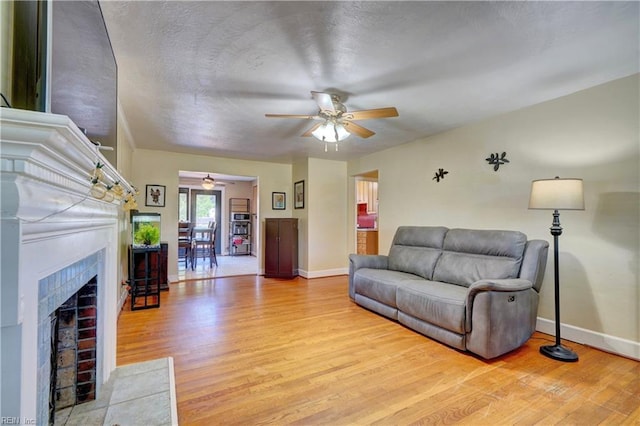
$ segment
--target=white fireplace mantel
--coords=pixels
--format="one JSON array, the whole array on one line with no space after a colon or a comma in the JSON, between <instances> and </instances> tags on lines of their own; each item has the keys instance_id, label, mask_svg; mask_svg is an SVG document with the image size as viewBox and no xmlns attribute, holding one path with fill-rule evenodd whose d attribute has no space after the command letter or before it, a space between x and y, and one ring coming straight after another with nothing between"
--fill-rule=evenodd
<instances>
[{"instance_id":1,"label":"white fireplace mantel","mask_svg":"<svg viewBox=\"0 0 640 426\"><path fill-rule=\"evenodd\" d=\"M108 202L94 198L91 194L91 175L97 161L104 164L103 170L107 185L118 181L125 191L134 190L67 116L3 108L0 110L1 230L1 317L1 371L0 416L36 419L36 376L38 340L38 287L40 280L96 252L104 252L103 285L99 292L102 315L100 321L103 382L107 380L115 365L116 324L118 311L118 224L122 209L120 200Z\"/></svg>"}]
</instances>

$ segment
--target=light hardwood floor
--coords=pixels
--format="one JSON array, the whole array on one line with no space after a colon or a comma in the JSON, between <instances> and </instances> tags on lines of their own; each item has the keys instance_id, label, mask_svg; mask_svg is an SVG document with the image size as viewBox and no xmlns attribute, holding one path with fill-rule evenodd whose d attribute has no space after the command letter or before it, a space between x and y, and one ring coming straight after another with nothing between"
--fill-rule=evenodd
<instances>
[{"instance_id":1,"label":"light hardwood floor","mask_svg":"<svg viewBox=\"0 0 640 426\"><path fill-rule=\"evenodd\" d=\"M580 355L579 363L562 363L544 357L538 353L538 346L554 341L552 336L536 333L525 346L502 357L489 361L452 349L355 305L347 296L347 276L316 279L275 280L256 276L243 276L175 284L163 294L161 308L142 311L122 311L118 326L118 365L170 356L174 357L179 420L181 425L210 425L299 424L303 425L396 424L559 424L563 425L622 424L640 424L640 363L570 342L565 342Z\"/></svg>"}]
</instances>

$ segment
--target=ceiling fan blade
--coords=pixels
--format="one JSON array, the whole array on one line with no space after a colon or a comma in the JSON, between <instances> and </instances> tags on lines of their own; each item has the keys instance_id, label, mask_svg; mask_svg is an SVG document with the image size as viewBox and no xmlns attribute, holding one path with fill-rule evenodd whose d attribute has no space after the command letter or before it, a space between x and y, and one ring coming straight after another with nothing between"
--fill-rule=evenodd
<instances>
[{"instance_id":1,"label":"ceiling fan blade","mask_svg":"<svg viewBox=\"0 0 640 426\"><path fill-rule=\"evenodd\" d=\"M312 132L316 130L316 129L324 123L321 122L319 123L317 123L309 129L304 133L301 136L305 137L312 136Z\"/></svg>"},{"instance_id":2,"label":"ceiling fan blade","mask_svg":"<svg viewBox=\"0 0 640 426\"><path fill-rule=\"evenodd\" d=\"M376 133L355 123L348 121L343 121L342 123L346 129L350 133L355 134L363 138L368 138Z\"/></svg>"},{"instance_id":3,"label":"ceiling fan blade","mask_svg":"<svg viewBox=\"0 0 640 426\"><path fill-rule=\"evenodd\" d=\"M316 115L294 114L265 114L265 117L272 118L286 118L307 119L320 119L322 118Z\"/></svg>"},{"instance_id":4,"label":"ceiling fan blade","mask_svg":"<svg viewBox=\"0 0 640 426\"><path fill-rule=\"evenodd\" d=\"M351 120L361 120L383 118L392 117L396 117L399 115L397 109L394 107L389 107L385 108L373 109L365 110L348 112L342 116Z\"/></svg>"},{"instance_id":5,"label":"ceiling fan blade","mask_svg":"<svg viewBox=\"0 0 640 426\"><path fill-rule=\"evenodd\" d=\"M335 109L331 95L326 93L312 91L311 93L317 104L321 112L322 111L328 111L335 112Z\"/></svg>"}]
</instances>

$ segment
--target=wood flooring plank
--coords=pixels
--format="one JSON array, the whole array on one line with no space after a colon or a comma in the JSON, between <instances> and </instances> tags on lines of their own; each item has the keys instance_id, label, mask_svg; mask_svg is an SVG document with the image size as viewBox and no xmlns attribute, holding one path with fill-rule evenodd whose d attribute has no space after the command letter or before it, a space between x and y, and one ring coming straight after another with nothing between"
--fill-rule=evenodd
<instances>
[{"instance_id":1,"label":"wood flooring plank","mask_svg":"<svg viewBox=\"0 0 640 426\"><path fill-rule=\"evenodd\" d=\"M553 337L537 333L521 348L493 360L484 360L474 355L450 348L358 306L347 297L347 276L312 279L279 280L253 276L244 276L173 284L169 292L162 292L160 308L141 311L123 310L118 321L118 365L171 356L174 361L179 420L181 425L298 424L303 425L428 424L442 423L475 424L637 424L640 416L640 363L570 342L565 342L581 356L578 363L561 363L539 355L538 346L554 341Z\"/></svg>"}]
</instances>

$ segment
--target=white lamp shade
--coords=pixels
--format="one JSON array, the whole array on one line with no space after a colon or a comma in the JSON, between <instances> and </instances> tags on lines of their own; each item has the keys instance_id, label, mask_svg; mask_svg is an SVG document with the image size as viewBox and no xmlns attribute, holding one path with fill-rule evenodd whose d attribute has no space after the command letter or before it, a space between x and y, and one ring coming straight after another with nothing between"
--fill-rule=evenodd
<instances>
[{"instance_id":1,"label":"white lamp shade","mask_svg":"<svg viewBox=\"0 0 640 426\"><path fill-rule=\"evenodd\" d=\"M345 128L342 124L338 123L336 124L329 120L327 120L320 126L312 132L312 135L319 140L325 142L336 142L341 141L345 139L351 135Z\"/></svg>"},{"instance_id":2,"label":"white lamp shade","mask_svg":"<svg viewBox=\"0 0 640 426\"><path fill-rule=\"evenodd\" d=\"M556 177L555 179L548 179L534 180L532 184L529 205L529 209L569 210L584 210L584 204L583 183L582 179L568 178L560 178Z\"/></svg>"},{"instance_id":3,"label":"white lamp shade","mask_svg":"<svg viewBox=\"0 0 640 426\"><path fill-rule=\"evenodd\" d=\"M203 178L202 183L202 187L207 190L210 190L214 188L215 184L215 180L208 175L206 176L208 177Z\"/></svg>"}]
</instances>

